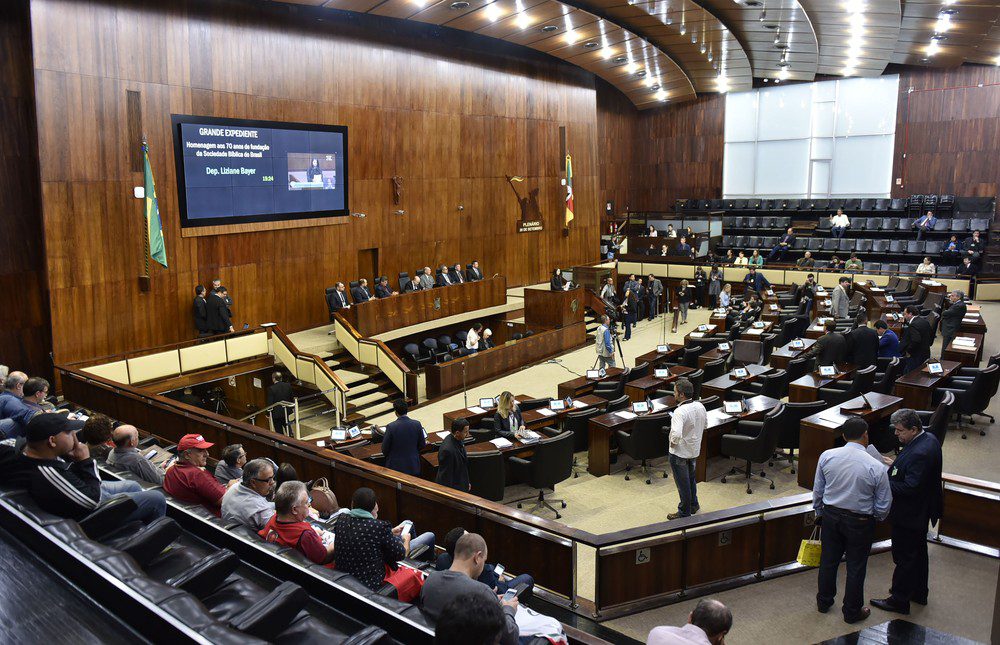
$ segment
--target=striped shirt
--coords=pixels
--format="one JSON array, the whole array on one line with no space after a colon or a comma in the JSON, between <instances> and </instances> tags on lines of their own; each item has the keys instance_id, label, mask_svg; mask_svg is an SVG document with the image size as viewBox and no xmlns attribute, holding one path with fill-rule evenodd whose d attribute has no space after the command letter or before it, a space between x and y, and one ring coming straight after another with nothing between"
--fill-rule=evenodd
<instances>
[{"instance_id":1,"label":"striped shirt","mask_svg":"<svg viewBox=\"0 0 1000 645\"><path fill-rule=\"evenodd\" d=\"M100 481L95 461L90 458L76 462L67 462L61 459L46 460L32 458L15 452L13 447L3 446L0 462L3 466L0 480L10 486L26 488L33 499L44 510L55 515L72 519L81 519L98 508L101 496Z\"/></svg>"}]
</instances>

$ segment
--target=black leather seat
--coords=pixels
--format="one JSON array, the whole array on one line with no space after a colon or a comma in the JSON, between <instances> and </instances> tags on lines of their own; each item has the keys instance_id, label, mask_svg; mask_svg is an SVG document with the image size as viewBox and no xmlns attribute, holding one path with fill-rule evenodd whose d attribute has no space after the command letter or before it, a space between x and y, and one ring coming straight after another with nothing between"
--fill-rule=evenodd
<instances>
[{"instance_id":1,"label":"black leather seat","mask_svg":"<svg viewBox=\"0 0 1000 645\"><path fill-rule=\"evenodd\" d=\"M948 427L952 406L955 404L956 398L953 392L945 392L934 411L917 411L918 416L920 416L923 426L924 431L934 435L942 446L946 439Z\"/></svg>"},{"instance_id":2,"label":"black leather seat","mask_svg":"<svg viewBox=\"0 0 1000 645\"><path fill-rule=\"evenodd\" d=\"M574 441L573 451L576 453L588 450L589 444L589 420L594 417L604 413L604 410L594 407L572 411L567 413L564 419L563 430L573 433ZM573 465L573 476L577 478L583 469L578 464L574 454Z\"/></svg>"},{"instance_id":3,"label":"black leather seat","mask_svg":"<svg viewBox=\"0 0 1000 645\"><path fill-rule=\"evenodd\" d=\"M791 474L796 474L795 462L796 458L795 453L799 448L800 438L800 424L803 419L819 412L829 407L825 401L820 400L809 402L785 403L785 413L783 417L777 445L778 451L775 456L775 460L785 460L789 462ZM773 460L768 464L773 466ZM787 455L782 451L788 450Z\"/></svg>"},{"instance_id":4,"label":"black leather seat","mask_svg":"<svg viewBox=\"0 0 1000 645\"><path fill-rule=\"evenodd\" d=\"M770 411L762 421L739 420L737 433L723 435L721 439L721 454L727 456L746 461L746 468L741 471L734 466L727 474L722 476L721 482L726 483L727 477L744 472L748 494L753 493L750 483L752 477L758 477L769 482L771 490L775 488L773 480L767 477L765 471L761 470L758 476L752 470L753 463L765 463L771 461L779 440L785 414L785 407L782 403Z\"/></svg>"},{"instance_id":5,"label":"black leather seat","mask_svg":"<svg viewBox=\"0 0 1000 645\"><path fill-rule=\"evenodd\" d=\"M836 381L819 389L817 396L832 405L837 405L871 391L874 385L876 365L871 365L868 367L857 371L851 381Z\"/></svg>"},{"instance_id":6,"label":"black leather seat","mask_svg":"<svg viewBox=\"0 0 1000 645\"><path fill-rule=\"evenodd\" d=\"M961 438L968 439L963 423L963 415L970 417L970 421L974 416L983 416L989 418L992 424L995 418L985 413L1000 384L1000 365L990 365L975 375L971 382L958 379L950 379L945 386L935 390L934 395L935 400L940 400L948 392L954 393L956 400L954 407L959 426L963 433ZM980 429L980 435L985 436L985 429Z\"/></svg>"},{"instance_id":7,"label":"black leather seat","mask_svg":"<svg viewBox=\"0 0 1000 645\"><path fill-rule=\"evenodd\" d=\"M487 452L468 453L468 471L472 494L494 501L499 502L503 500L505 492L505 463L503 455L498 451L491 451Z\"/></svg>"},{"instance_id":8,"label":"black leather seat","mask_svg":"<svg viewBox=\"0 0 1000 645\"><path fill-rule=\"evenodd\" d=\"M566 507L565 500L545 499L544 488L555 490L555 485L570 477L572 473L573 451L573 432L564 432L556 437L540 441L535 447L533 456L529 459L513 457L508 462L512 478L515 482L526 483L538 490L534 505L529 511L533 513L543 507L555 513L556 519L562 518L560 514L550 503L560 502L562 509ZM518 508L522 507L523 499L517 503Z\"/></svg>"},{"instance_id":9,"label":"black leather seat","mask_svg":"<svg viewBox=\"0 0 1000 645\"><path fill-rule=\"evenodd\" d=\"M640 460L640 467L642 472L646 477L646 484L651 484L651 478L647 464L649 460L666 457L668 444L665 431L669 431L670 415L667 412L640 416L635 421L631 432L617 431L618 441L621 451L633 459ZM629 481L632 464L627 464L624 478ZM662 477L666 478L667 474L663 470Z\"/></svg>"}]
</instances>

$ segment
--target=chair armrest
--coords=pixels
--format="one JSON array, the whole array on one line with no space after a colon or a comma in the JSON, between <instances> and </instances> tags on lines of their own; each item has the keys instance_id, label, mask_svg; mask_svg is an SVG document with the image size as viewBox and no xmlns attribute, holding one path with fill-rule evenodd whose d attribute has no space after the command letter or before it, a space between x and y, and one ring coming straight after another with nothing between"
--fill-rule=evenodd
<instances>
[{"instance_id":1,"label":"chair armrest","mask_svg":"<svg viewBox=\"0 0 1000 645\"><path fill-rule=\"evenodd\" d=\"M102 504L94 511L79 521L80 528L91 538L99 541L99 538L107 535L124 524L127 518L138 509L137 503L126 495L116 495Z\"/></svg>"},{"instance_id":2,"label":"chair armrest","mask_svg":"<svg viewBox=\"0 0 1000 645\"><path fill-rule=\"evenodd\" d=\"M117 540L109 545L127 553L135 559L143 568L167 548L181 533L181 527L172 518L162 517L154 521L139 531L124 538Z\"/></svg>"},{"instance_id":3,"label":"chair armrest","mask_svg":"<svg viewBox=\"0 0 1000 645\"><path fill-rule=\"evenodd\" d=\"M750 450L757 438L738 434L726 434L721 437L721 453L726 456L738 456L742 453Z\"/></svg>"},{"instance_id":4,"label":"chair armrest","mask_svg":"<svg viewBox=\"0 0 1000 645\"><path fill-rule=\"evenodd\" d=\"M278 634L283 631L306 605L309 599L307 592L298 585L285 581L269 594L259 600L229 621L230 626L237 630L262 639L273 641Z\"/></svg>"},{"instance_id":5,"label":"chair armrest","mask_svg":"<svg viewBox=\"0 0 1000 645\"><path fill-rule=\"evenodd\" d=\"M743 436L755 438L759 435L763 427L763 421L745 420L739 420L737 424L736 434Z\"/></svg>"},{"instance_id":6,"label":"chair armrest","mask_svg":"<svg viewBox=\"0 0 1000 645\"><path fill-rule=\"evenodd\" d=\"M227 549L222 549L207 556L190 568L166 580L166 584L183 590L190 593L199 598L203 598L218 589L237 568L240 564L240 559L231 551Z\"/></svg>"}]
</instances>

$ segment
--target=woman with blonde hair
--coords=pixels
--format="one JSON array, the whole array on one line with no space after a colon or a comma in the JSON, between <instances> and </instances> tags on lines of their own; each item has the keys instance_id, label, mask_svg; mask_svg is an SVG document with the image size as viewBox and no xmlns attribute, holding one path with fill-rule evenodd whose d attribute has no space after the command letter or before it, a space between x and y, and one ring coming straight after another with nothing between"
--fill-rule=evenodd
<instances>
[{"instance_id":1,"label":"woman with blonde hair","mask_svg":"<svg viewBox=\"0 0 1000 645\"><path fill-rule=\"evenodd\" d=\"M509 391L504 391L498 398L497 410L494 416L494 429L497 435L512 441L525 430L521 414L515 398Z\"/></svg>"},{"instance_id":2,"label":"woman with blonde hair","mask_svg":"<svg viewBox=\"0 0 1000 645\"><path fill-rule=\"evenodd\" d=\"M677 299L681 315L681 324L686 324L689 306L691 299L688 282L685 278L680 284L677 291Z\"/></svg>"}]
</instances>

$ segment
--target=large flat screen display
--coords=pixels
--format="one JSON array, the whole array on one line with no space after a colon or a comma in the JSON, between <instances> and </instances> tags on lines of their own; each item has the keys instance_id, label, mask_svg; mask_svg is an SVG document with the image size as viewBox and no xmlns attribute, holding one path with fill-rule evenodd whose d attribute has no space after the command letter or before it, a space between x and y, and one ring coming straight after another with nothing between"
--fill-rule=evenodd
<instances>
[{"instance_id":1,"label":"large flat screen display","mask_svg":"<svg viewBox=\"0 0 1000 645\"><path fill-rule=\"evenodd\" d=\"M172 114L178 179L179 201L182 227L191 227L341 216L349 215L348 196L347 127L339 126L228 119Z\"/></svg>"}]
</instances>

